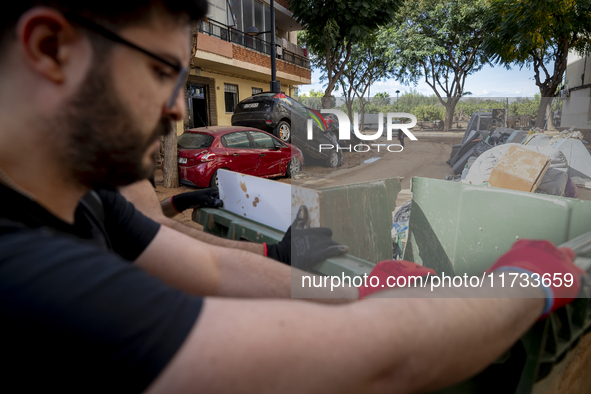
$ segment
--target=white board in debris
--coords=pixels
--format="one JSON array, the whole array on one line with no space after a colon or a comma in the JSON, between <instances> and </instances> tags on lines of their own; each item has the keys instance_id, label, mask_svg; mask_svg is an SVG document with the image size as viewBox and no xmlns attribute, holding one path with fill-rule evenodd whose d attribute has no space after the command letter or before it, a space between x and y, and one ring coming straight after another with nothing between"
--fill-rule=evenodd
<instances>
[{"instance_id":1,"label":"white board in debris","mask_svg":"<svg viewBox=\"0 0 591 394\"><path fill-rule=\"evenodd\" d=\"M220 193L220 197L224 202L223 208L237 215L285 232L293 221L300 206L305 204L308 209L311 227L320 227L320 191L295 186L285 183L224 170L218 170L218 177Z\"/></svg>"}]
</instances>

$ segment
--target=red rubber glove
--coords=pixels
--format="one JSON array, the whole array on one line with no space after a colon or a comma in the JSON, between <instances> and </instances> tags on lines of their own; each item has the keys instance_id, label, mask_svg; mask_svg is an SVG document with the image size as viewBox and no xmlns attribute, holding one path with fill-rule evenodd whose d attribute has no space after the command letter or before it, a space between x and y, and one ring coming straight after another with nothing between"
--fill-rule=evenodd
<instances>
[{"instance_id":1,"label":"red rubber glove","mask_svg":"<svg viewBox=\"0 0 591 394\"><path fill-rule=\"evenodd\" d=\"M359 288L359 297L362 298L366 297L371 294L380 291L390 289L387 281L389 277L397 278L401 276L407 278L407 286L410 285L410 281L409 277L425 276L429 275L437 275L433 269L429 269L415 263L402 260L402 261L387 260L377 263L373 270L371 272L365 284ZM379 280L379 284L375 287L370 285L372 277L377 277ZM390 283L394 283L394 280L390 279ZM413 283L416 279L412 279ZM376 282L374 279L374 285Z\"/></svg>"},{"instance_id":2,"label":"red rubber glove","mask_svg":"<svg viewBox=\"0 0 591 394\"><path fill-rule=\"evenodd\" d=\"M547 292L546 305L543 312L543 316L564 306L573 301L579 293L582 283L581 277L586 279L587 273L574 265L573 261L576 255L570 248L557 248L551 243L547 241L519 240L513 245L511 249L497 260L487 271L512 270L522 271L530 274L538 274L540 283L545 276L550 279L545 281L549 286L540 286ZM572 285L568 287L565 278L567 274L572 275Z\"/></svg>"}]
</instances>

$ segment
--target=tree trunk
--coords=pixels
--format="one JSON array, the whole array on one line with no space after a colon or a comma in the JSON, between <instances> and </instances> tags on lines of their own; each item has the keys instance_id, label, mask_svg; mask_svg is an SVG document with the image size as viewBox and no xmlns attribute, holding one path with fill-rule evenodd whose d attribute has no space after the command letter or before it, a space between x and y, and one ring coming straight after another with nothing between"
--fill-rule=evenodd
<instances>
[{"instance_id":1,"label":"tree trunk","mask_svg":"<svg viewBox=\"0 0 591 394\"><path fill-rule=\"evenodd\" d=\"M459 98L455 97L448 97L447 102L445 105L446 110L446 114L444 122L444 132L447 132L451 130L453 123L453 118L455 111L456 106L459 101Z\"/></svg>"},{"instance_id":2,"label":"tree trunk","mask_svg":"<svg viewBox=\"0 0 591 394\"><path fill-rule=\"evenodd\" d=\"M321 98L322 106L323 109L329 109L331 108L330 104L331 100L330 92L327 96L327 94Z\"/></svg>"},{"instance_id":3,"label":"tree trunk","mask_svg":"<svg viewBox=\"0 0 591 394\"><path fill-rule=\"evenodd\" d=\"M360 109L361 112L360 117L360 126L359 130L362 131L364 130L364 117L365 113L364 110L365 104L363 100L363 97L361 97L360 99L359 97Z\"/></svg>"},{"instance_id":4,"label":"tree trunk","mask_svg":"<svg viewBox=\"0 0 591 394\"><path fill-rule=\"evenodd\" d=\"M178 163L177 154L177 140L176 127L174 127L172 131L164 137L164 163L163 168L164 188L175 188L179 187Z\"/></svg>"},{"instance_id":5,"label":"tree trunk","mask_svg":"<svg viewBox=\"0 0 591 394\"><path fill-rule=\"evenodd\" d=\"M353 124L353 100L351 100L347 99L346 104L346 105L348 112L348 117L351 124Z\"/></svg>"},{"instance_id":6,"label":"tree trunk","mask_svg":"<svg viewBox=\"0 0 591 394\"><path fill-rule=\"evenodd\" d=\"M542 96L541 98L540 105L536 119L534 127L537 127L541 129L544 129L545 118L547 109L549 105L550 105L552 101L552 97L547 97L551 95L547 92L541 92Z\"/></svg>"},{"instance_id":7,"label":"tree trunk","mask_svg":"<svg viewBox=\"0 0 591 394\"><path fill-rule=\"evenodd\" d=\"M556 131L556 127L554 126L554 122L553 109L551 104L547 107L546 116L547 121L546 124L546 130L551 131Z\"/></svg>"}]
</instances>

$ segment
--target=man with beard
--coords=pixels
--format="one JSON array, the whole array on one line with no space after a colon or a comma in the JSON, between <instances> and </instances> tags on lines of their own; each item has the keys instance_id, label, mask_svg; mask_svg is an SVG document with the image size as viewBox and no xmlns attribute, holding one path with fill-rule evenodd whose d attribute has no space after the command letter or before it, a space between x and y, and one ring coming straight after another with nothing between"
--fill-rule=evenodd
<instances>
[{"instance_id":1,"label":"man with beard","mask_svg":"<svg viewBox=\"0 0 591 394\"><path fill-rule=\"evenodd\" d=\"M206 1L171 0L78 2L73 0L21 1L1 13L0 168L0 303L4 385L18 391L103 392L320 392L417 391L434 390L474 374L496 358L539 318L573 299L580 287L579 271L572 263L573 255L544 242L522 241L490 268L494 275L499 270L534 276L552 272L574 276L572 287L486 289L486 298L474 299L471 288L443 289L431 293L423 289L389 290L380 294L401 299L375 299L335 306L288 300L238 300L230 297L270 298L289 297L290 269L252 253L207 245L154 222L138 212L113 189L145 177L153 170L152 156L169 122L181 119L185 108L179 93L189 64L190 22L205 15ZM389 262L376 266L375 278L396 272L426 273L421 266ZM356 297L358 289L341 289L343 296ZM91 204L103 204L102 214L93 215ZM360 292L365 296L376 290L365 285ZM82 201L83 196L95 188L99 192Z\"/></svg>"}]
</instances>

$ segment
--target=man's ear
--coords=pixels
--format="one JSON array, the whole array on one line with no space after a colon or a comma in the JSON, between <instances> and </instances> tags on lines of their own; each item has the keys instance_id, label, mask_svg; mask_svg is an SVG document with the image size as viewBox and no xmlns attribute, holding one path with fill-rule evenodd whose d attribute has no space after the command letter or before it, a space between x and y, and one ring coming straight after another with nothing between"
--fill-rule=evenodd
<instances>
[{"instance_id":1,"label":"man's ear","mask_svg":"<svg viewBox=\"0 0 591 394\"><path fill-rule=\"evenodd\" d=\"M17 43L23 50L23 54L28 65L38 73L56 83L62 83L65 78L63 67L64 62L71 56L71 45L78 36L75 30L62 14L53 9L46 7L35 7L22 14L16 25Z\"/></svg>"}]
</instances>

